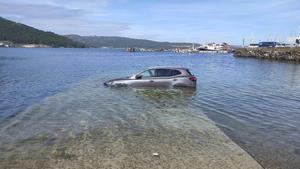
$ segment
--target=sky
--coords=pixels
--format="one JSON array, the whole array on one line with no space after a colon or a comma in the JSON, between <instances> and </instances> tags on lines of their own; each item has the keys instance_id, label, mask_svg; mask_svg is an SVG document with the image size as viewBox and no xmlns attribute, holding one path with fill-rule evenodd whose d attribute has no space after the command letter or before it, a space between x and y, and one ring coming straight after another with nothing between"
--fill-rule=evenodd
<instances>
[{"instance_id":1,"label":"sky","mask_svg":"<svg viewBox=\"0 0 300 169\"><path fill-rule=\"evenodd\" d=\"M271 40L285 42L289 36L295 36L300 34L300 0L208 0L8 0L0 0L0 16L11 20L32 26L36 28L57 33L62 35L69 34L73 34L95 36L122 36L134 38L147 39L159 41L204 43L213 42L226 42L237 45L242 44L243 39L248 43Z\"/></svg>"}]
</instances>

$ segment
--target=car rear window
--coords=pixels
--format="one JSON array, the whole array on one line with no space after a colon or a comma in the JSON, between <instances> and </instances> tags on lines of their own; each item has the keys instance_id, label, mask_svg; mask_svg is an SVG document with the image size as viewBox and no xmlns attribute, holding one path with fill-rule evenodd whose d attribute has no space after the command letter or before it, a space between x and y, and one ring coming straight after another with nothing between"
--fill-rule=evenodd
<instances>
[{"instance_id":1,"label":"car rear window","mask_svg":"<svg viewBox=\"0 0 300 169\"><path fill-rule=\"evenodd\" d=\"M193 75L192 74L189 70L190 69L186 69L186 70L189 75Z\"/></svg>"},{"instance_id":2,"label":"car rear window","mask_svg":"<svg viewBox=\"0 0 300 169\"><path fill-rule=\"evenodd\" d=\"M171 69L156 69L155 72L155 77L169 77L179 75L181 74L181 72L177 70Z\"/></svg>"}]
</instances>

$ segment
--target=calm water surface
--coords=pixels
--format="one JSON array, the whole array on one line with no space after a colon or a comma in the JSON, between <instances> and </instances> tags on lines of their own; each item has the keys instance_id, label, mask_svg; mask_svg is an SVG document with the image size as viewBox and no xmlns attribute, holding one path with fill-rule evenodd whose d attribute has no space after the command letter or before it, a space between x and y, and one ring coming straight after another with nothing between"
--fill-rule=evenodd
<instances>
[{"instance_id":1,"label":"calm water surface","mask_svg":"<svg viewBox=\"0 0 300 169\"><path fill-rule=\"evenodd\" d=\"M0 54L0 159L9 159L21 155L35 157L36 152L41 152L39 156L47 158L47 154L41 154L44 149L59 142L76 142L77 137L95 136L91 134L102 128L110 128L118 130L105 132L93 140L109 138L124 138L128 131L138 135L140 131L145 131L146 126L151 126L162 132L157 137L163 140L164 126L156 126L163 123L175 125L182 125L186 128L192 128L200 124L193 123L191 117L202 118L201 113L205 114L212 120L232 139L266 168L300 168L300 68L299 64L240 58L235 58L230 54L200 54L150 53L127 53L120 50L88 49L7 49L1 48ZM130 75L147 67L156 65L178 65L190 68L193 73L198 77L198 86L196 91L184 90L172 90L168 91L146 90L116 89L104 88L102 82L112 78ZM69 158L74 156L64 151L64 147L59 147L52 154ZM102 140L102 142L109 142L109 140ZM86 146L93 145L86 142Z\"/></svg>"}]
</instances>

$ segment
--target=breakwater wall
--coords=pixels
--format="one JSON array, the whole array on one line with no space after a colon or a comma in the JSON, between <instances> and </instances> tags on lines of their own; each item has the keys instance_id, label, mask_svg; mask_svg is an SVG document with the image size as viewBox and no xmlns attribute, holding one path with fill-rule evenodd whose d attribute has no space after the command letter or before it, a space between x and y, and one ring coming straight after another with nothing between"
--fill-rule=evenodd
<instances>
[{"instance_id":1,"label":"breakwater wall","mask_svg":"<svg viewBox=\"0 0 300 169\"><path fill-rule=\"evenodd\" d=\"M235 50L234 52L234 56L237 57L246 57L262 59L279 60L291 61L298 62L300 63L300 47L294 47L292 48L240 48Z\"/></svg>"}]
</instances>

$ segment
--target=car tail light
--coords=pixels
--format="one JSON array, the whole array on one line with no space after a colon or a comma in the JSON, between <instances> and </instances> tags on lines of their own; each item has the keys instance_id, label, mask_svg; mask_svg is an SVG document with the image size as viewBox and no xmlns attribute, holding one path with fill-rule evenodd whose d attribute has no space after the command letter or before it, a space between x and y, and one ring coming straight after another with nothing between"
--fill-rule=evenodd
<instances>
[{"instance_id":1,"label":"car tail light","mask_svg":"<svg viewBox=\"0 0 300 169\"><path fill-rule=\"evenodd\" d=\"M195 82L196 80L197 82L197 78L194 76L192 76L188 79Z\"/></svg>"}]
</instances>

